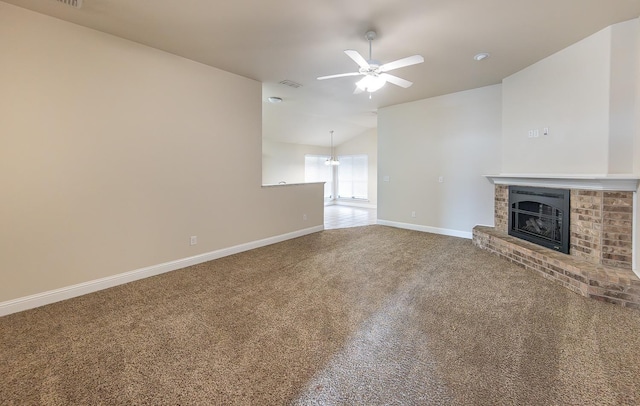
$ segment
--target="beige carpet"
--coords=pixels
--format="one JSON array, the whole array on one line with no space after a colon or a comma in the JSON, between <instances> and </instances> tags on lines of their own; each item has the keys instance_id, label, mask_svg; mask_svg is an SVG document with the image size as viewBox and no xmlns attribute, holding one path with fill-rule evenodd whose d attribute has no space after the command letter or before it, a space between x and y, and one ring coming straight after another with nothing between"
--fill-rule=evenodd
<instances>
[{"instance_id":1,"label":"beige carpet","mask_svg":"<svg viewBox=\"0 0 640 406\"><path fill-rule=\"evenodd\" d=\"M472 246L471 241L374 225L365 227L325 231L48 306L0 318L0 404L88 404L309 405L640 405L640 312L586 299Z\"/></svg>"}]
</instances>

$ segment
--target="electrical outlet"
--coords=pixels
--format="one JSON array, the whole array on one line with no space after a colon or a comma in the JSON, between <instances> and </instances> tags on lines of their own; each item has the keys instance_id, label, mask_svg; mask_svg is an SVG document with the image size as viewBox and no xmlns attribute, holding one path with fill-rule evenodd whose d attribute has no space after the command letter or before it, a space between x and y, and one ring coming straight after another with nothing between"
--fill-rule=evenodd
<instances>
[{"instance_id":1,"label":"electrical outlet","mask_svg":"<svg viewBox=\"0 0 640 406\"><path fill-rule=\"evenodd\" d=\"M543 135L549 135L549 129L548 127L544 127L543 130Z\"/></svg>"},{"instance_id":2,"label":"electrical outlet","mask_svg":"<svg viewBox=\"0 0 640 406\"><path fill-rule=\"evenodd\" d=\"M438 181L439 183L443 183L444 181L444 180L443 176L439 176Z\"/></svg>"},{"instance_id":3,"label":"electrical outlet","mask_svg":"<svg viewBox=\"0 0 640 406\"><path fill-rule=\"evenodd\" d=\"M197 236L191 236L190 239L190 245L192 246L197 244Z\"/></svg>"},{"instance_id":4,"label":"electrical outlet","mask_svg":"<svg viewBox=\"0 0 640 406\"><path fill-rule=\"evenodd\" d=\"M414 211L411 212L411 217L414 218L416 217L416 212Z\"/></svg>"},{"instance_id":5,"label":"electrical outlet","mask_svg":"<svg viewBox=\"0 0 640 406\"><path fill-rule=\"evenodd\" d=\"M303 221L306 221L308 219L307 214L303 214Z\"/></svg>"}]
</instances>

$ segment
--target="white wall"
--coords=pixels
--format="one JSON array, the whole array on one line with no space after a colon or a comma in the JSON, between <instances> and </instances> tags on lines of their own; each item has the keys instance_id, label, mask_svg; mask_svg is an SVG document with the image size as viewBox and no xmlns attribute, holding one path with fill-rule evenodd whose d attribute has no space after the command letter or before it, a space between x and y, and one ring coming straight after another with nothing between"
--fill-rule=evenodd
<instances>
[{"instance_id":1,"label":"white wall","mask_svg":"<svg viewBox=\"0 0 640 406\"><path fill-rule=\"evenodd\" d=\"M336 155L351 155L364 154L368 155L368 164L369 168L368 175L368 193L369 197L367 205L373 206L377 205L377 161L378 157L377 146L377 129L370 129L362 134L351 139L343 143L336 147ZM350 202L346 200L341 203L343 204Z\"/></svg>"},{"instance_id":2,"label":"white wall","mask_svg":"<svg viewBox=\"0 0 640 406\"><path fill-rule=\"evenodd\" d=\"M635 19L630 21L610 26L612 39L611 44L610 100L609 149L609 174L627 174L633 172L634 160L633 150L636 127L636 105L640 99L636 95L636 89L640 80L640 19Z\"/></svg>"},{"instance_id":3,"label":"white wall","mask_svg":"<svg viewBox=\"0 0 640 406\"><path fill-rule=\"evenodd\" d=\"M278 188L261 188L261 87L260 83L157 50L0 2L0 180L2 199L0 219L0 303L15 299L254 241L323 225L322 185ZM198 245L189 246L189 236L198 235Z\"/></svg>"},{"instance_id":4,"label":"white wall","mask_svg":"<svg viewBox=\"0 0 640 406\"><path fill-rule=\"evenodd\" d=\"M305 165L304 158L306 154L317 155L330 155L330 148L318 146L278 142L268 139L263 139L262 146L262 180L264 185L276 184L284 180L287 184L294 183L303 183L305 179ZM369 200L366 205L376 206L377 200L377 129L371 129L339 145L334 146L336 155L368 154L369 164Z\"/></svg>"},{"instance_id":5,"label":"white wall","mask_svg":"<svg viewBox=\"0 0 640 406\"><path fill-rule=\"evenodd\" d=\"M634 122L635 128L634 135L633 156L633 173L640 177L640 74L638 72L635 84L635 118ZM637 275L639 274L640 266L638 263L640 260L640 222L638 218L640 215L640 198L638 198L639 189L635 194L636 202L634 209L635 220L633 258L633 268ZM636 71L640 72L640 52L638 52L635 59ZM640 18L636 20L636 29L638 32L637 39L640 43Z\"/></svg>"},{"instance_id":6,"label":"white wall","mask_svg":"<svg viewBox=\"0 0 640 406\"><path fill-rule=\"evenodd\" d=\"M637 74L637 79L635 83L636 94L635 101L635 130L634 145L633 149L634 155L634 162L633 173L640 175L640 51L636 55L635 62ZM638 32L637 39L640 43L640 18L636 20L636 29ZM640 221L637 221L638 227L640 227ZM637 235L640 236L640 228Z\"/></svg>"},{"instance_id":7,"label":"white wall","mask_svg":"<svg viewBox=\"0 0 640 406\"><path fill-rule=\"evenodd\" d=\"M503 80L503 156L502 173L598 175L633 174L640 177L640 18L615 24ZM640 211L640 199L635 199L636 237L634 243L635 269L638 270L638 253L640 249L640 222L638 218ZM550 127L550 135L532 139L527 136L528 129Z\"/></svg>"},{"instance_id":8,"label":"white wall","mask_svg":"<svg viewBox=\"0 0 640 406\"><path fill-rule=\"evenodd\" d=\"M330 155L330 148L318 146L287 143L279 142L267 139L263 139L262 144L262 181L264 185L273 184L277 184L282 181L288 184L305 182L305 154L318 155Z\"/></svg>"},{"instance_id":9,"label":"white wall","mask_svg":"<svg viewBox=\"0 0 640 406\"><path fill-rule=\"evenodd\" d=\"M637 19L609 27L503 80L503 119L502 123L503 139L502 173L520 174L588 174L631 173L633 165L632 144L634 120L634 92L637 75L637 65L630 63L637 59L638 49L638 24ZM540 137L530 138L527 131L534 129L540 130ZM543 135L541 129L549 127L550 135Z\"/></svg>"},{"instance_id":10,"label":"white wall","mask_svg":"<svg viewBox=\"0 0 640 406\"><path fill-rule=\"evenodd\" d=\"M378 117L378 218L382 221L420 226L433 231L470 236L471 229L478 224L493 225L493 185L481 175L495 173L500 170L501 119L501 85L495 85L380 109ZM416 218L411 217L411 211L416 211ZM384 181L385 176L389 176L389 182ZM438 181L442 175L443 183Z\"/></svg>"}]
</instances>

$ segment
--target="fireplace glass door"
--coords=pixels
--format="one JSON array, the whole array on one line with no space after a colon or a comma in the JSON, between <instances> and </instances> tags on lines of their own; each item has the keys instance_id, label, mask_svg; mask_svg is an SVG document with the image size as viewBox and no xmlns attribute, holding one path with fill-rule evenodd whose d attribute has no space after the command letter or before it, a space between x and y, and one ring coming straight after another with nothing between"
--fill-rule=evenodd
<instances>
[{"instance_id":1,"label":"fireplace glass door","mask_svg":"<svg viewBox=\"0 0 640 406\"><path fill-rule=\"evenodd\" d=\"M510 187L510 196L509 205L510 209L509 224L509 234L561 252L568 253L569 247L569 229L568 225L569 201L569 191L552 189L521 187Z\"/></svg>"}]
</instances>

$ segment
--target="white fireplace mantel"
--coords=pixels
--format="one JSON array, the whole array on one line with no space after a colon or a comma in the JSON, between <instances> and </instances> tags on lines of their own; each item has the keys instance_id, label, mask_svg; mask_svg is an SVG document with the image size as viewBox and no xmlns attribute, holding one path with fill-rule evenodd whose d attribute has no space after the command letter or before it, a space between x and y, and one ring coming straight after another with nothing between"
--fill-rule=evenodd
<instances>
[{"instance_id":1,"label":"white fireplace mantel","mask_svg":"<svg viewBox=\"0 0 640 406\"><path fill-rule=\"evenodd\" d=\"M637 191L640 178L634 175L561 175L539 174L499 174L497 175L483 175L493 183L497 185L504 185L527 186L557 188L611 191Z\"/></svg>"}]
</instances>

